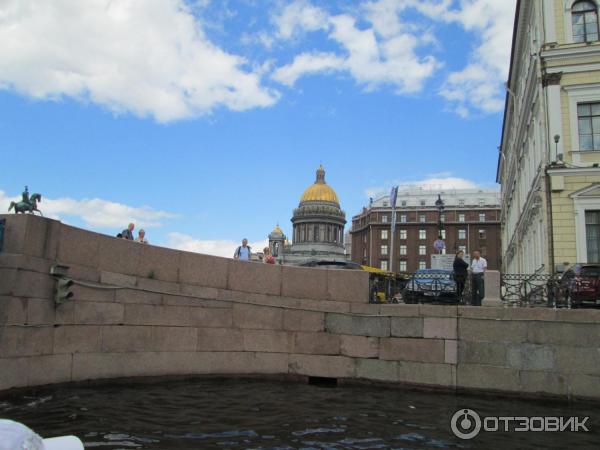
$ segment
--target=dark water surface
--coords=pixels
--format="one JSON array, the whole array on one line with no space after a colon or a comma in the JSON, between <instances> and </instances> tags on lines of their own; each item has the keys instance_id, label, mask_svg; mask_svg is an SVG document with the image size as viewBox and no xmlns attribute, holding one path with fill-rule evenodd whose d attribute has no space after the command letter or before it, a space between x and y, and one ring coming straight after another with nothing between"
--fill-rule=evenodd
<instances>
[{"instance_id":1,"label":"dark water surface","mask_svg":"<svg viewBox=\"0 0 600 450\"><path fill-rule=\"evenodd\" d=\"M86 448L113 449L440 449L448 448L523 449L600 449L600 406L592 404L545 403L538 401L457 395L363 386L324 387L287 382L228 379L199 379L141 384L118 384L70 387L66 386L39 388L34 394L0 399L0 417L16 420L26 424L45 438L74 433L84 441ZM589 433L522 433L488 432L468 441L457 439L450 430L450 418L460 408L469 408L484 416L590 416L588 423Z\"/></svg>"}]
</instances>

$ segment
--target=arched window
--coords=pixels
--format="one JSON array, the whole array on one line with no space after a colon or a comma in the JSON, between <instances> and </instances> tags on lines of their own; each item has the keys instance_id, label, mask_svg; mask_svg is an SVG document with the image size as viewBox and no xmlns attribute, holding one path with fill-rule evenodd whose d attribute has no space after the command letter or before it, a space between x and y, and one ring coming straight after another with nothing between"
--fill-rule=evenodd
<instances>
[{"instance_id":1,"label":"arched window","mask_svg":"<svg viewBox=\"0 0 600 450\"><path fill-rule=\"evenodd\" d=\"M591 1L578 1L572 5L572 20L573 42L583 42L598 41L598 17L596 4Z\"/></svg>"}]
</instances>

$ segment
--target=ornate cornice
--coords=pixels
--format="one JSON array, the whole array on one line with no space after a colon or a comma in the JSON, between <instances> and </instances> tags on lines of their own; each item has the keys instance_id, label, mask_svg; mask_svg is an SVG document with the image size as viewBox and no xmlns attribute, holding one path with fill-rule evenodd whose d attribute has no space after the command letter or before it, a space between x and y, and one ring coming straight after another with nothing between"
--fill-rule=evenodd
<instances>
[{"instance_id":1,"label":"ornate cornice","mask_svg":"<svg viewBox=\"0 0 600 450\"><path fill-rule=\"evenodd\" d=\"M553 85L560 85L561 77L562 79L563 72L555 72L549 73L547 72L542 75L542 86L545 87Z\"/></svg>"}]
</instances>

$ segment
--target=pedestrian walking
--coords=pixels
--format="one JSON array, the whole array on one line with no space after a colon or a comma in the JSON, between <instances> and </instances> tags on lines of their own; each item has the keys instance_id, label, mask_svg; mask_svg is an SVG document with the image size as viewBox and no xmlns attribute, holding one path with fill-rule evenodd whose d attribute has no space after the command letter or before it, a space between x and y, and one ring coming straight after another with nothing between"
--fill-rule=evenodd
<instances>
[{"instance_id":1,"label":"pedestrian walking","mask_svg":"<svg viewBox=\"0 0 600 450\"><path fill-rule=\"evenodd\" d=\"M468 271L469 265L464 259L464 251L461 250L456 253L453 265L454 280L456 284L457 292L457 297L462 300L466 282L468 275Z\"/></svg>"},{"instance_id":2,"label":"pedestrian walking","mask_svg":"<svg viewBox=\"0 0 600 450\"><path fill-rule=\"evenodd\" d=\"M485 288L484 277L487 266L487 261L481 255L479 251L473 251L473 259L471 263L472 283L472 306L481 306L485 295Z\"/></svg>"},{"instance_id":3,"label":"pedestrian walking","mask_svg":"<svg viewBox=\"0 0 600 450\"><path fill-rule=\"evenodd\" d=\"M250 261L251 259L251 248L248 244L248 240L247 239L243 239L242 241L242 245L237 248L234 254L234 259L242 261Z\"/></svg>"},{"instance_id":4,"label":"pedestrian walking","mask_svg":"<svg viewBox=\"0 0 600 450\"><path fill-rule=\"evenodd\" d=\"M135 227L136 226L132 223L129 223L128 227L124 230L121 233L121 237L128 240L134 240L133 231Z\"/></svg>"}]
</instances>

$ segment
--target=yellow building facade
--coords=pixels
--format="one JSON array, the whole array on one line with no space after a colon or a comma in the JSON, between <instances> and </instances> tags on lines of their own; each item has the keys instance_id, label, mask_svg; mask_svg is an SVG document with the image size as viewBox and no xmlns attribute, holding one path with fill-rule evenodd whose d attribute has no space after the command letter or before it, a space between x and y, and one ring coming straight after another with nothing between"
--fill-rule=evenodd
<instances>
[{"instance_id":1,"label":"yellow building facade","mask_svg":"<svg viewBox=\"0 0 600 450\"><path fill-rule=\"evenodd\" d=\"M502 186L502 236L503 272L508 273L522 273L553 272L561 269L564 263L600 262L600 48L598 18L600 2L593 0L518 0L517 6L501 146L499 158L497 180Z\"/></svg>"}]
</instances>

